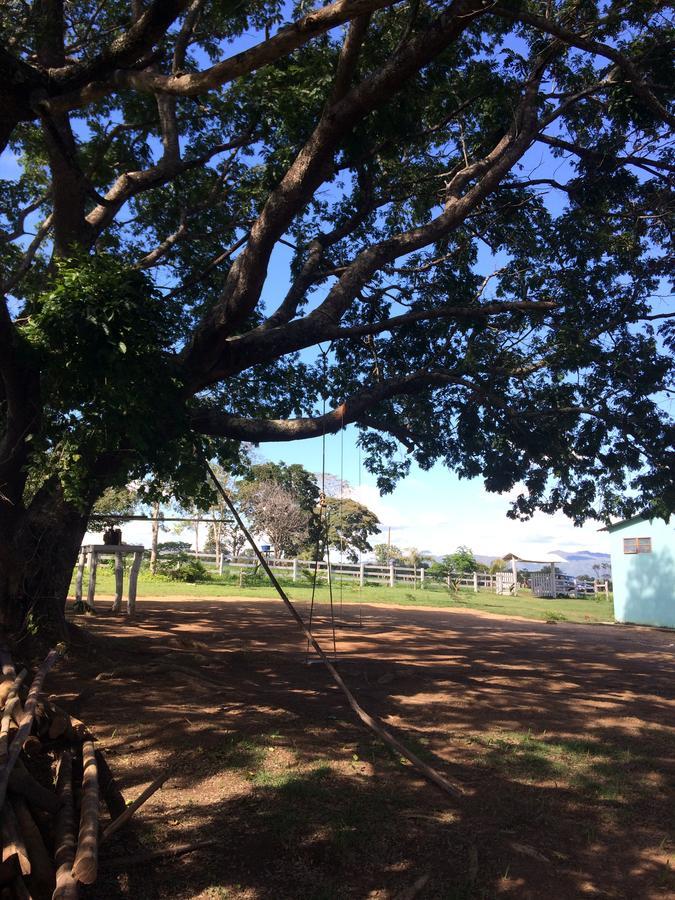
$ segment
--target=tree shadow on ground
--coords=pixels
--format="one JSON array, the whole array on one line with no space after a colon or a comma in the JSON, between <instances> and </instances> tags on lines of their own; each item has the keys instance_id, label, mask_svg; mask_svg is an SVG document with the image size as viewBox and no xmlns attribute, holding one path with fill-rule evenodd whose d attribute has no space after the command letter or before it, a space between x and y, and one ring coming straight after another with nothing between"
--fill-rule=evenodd
<instances>
[{"instance_id":1,"label":"tree shadow on ground","mask_svg":"<svg viewBox=\"0 0 675 900\"><path fill-rule=\"evenodd\" d=\"M77 660L78 675L92 679L107 668L118 675L95 682L96 696L82 714L98 731L130 799L168 762L175 775L144 811L138 825L105 851L112 856L144 846L215 837L218 849L101 878L96 897L393 897L425 874L429 876L418 897L578 897L589 892L612 897L667 897L675 889L666 862L673 819L671 713L674 693L672 635L637 629L631 638L621 631L501 622L465 615L428 618L420 612L391 617L390 611L375 610L360 633L341 636L345 652L339 665L366 708L378 714L416 750L465 787L462 800L450 803L356 724L322 667L303 665L304 643L273 604L203 604L181 609L179 605L148 605L136 625L104 616L90 622L90 652ZM192 678L190 670L206 673L217 685Z\"/></svg>"}]
</instances>

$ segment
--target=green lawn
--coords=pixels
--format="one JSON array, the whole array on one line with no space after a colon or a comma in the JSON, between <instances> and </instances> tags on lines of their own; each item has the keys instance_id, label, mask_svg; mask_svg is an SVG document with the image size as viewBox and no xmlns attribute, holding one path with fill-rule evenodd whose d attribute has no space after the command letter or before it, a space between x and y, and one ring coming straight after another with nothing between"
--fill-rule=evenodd
<instances>
[{"instance_id":1,"label":"green lawn","mask_svg":"<svg viewBox=\"0 0 675 900\"><path fill-rule=\"evenodd\" d=\"M527 591L523 591L516 597L506 597L484 590L476 594L466 587L454 593L442 585L428 583L424 590L400 584L393 588L370 583L362 589L350 582L345 582L341 587L339 582L333 584L334 601L348 603L391 604L479 610L507 615L520 616L541 621L600 622L613 621L612 598L606 599L604 594L576 599L536 599ZM276 596L274 589L265 578L256 579L257 583L239 586L238 574L218 576L215 572L209 581L195 584L169 581L164 578L154 578L146 571L141 571L138 584L138 597L156 597L225 598L234 596L260 598ZM303 579L294 584L289 578L282 578L282 585L293 600L304 601L311 599L311 583ZM114 595L114 577L111 569L100 567L97 574L97 595ZM329 597L328 586L317 585L316 600L327 603ZM85 594L88 575L85 571ZM74 582L70 594L74 595Z\"/></svg>"}]
</instances>

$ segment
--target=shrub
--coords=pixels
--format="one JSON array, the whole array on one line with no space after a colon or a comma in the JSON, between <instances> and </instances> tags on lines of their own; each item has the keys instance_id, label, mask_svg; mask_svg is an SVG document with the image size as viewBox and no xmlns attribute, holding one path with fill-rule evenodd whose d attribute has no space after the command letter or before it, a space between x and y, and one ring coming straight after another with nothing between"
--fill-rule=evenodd
<instances>
[{"instance_id":1,"label":"shrub","mask_svg":"<svg viewBox=\"0 0 675 900\"><path fill-rule=\"evenodd\" d=\"M545 622L548 624L556 624L559 622L563 622L567 621L567 617L564 614L553 611L547 611L544 613L545 617Z\"/></svg>"},{"instance_id":2,"label":"shrub","mask_svg":"<svg viewBox=\"0 0 675 900\"><path fill-rule=\"evenodd\" d=\"M192 583L210 580L210 574L202 562L187 555L180 553L170 559L158 562L158 573L173 581L185 582Z\"/></svg>"}]
</instances>

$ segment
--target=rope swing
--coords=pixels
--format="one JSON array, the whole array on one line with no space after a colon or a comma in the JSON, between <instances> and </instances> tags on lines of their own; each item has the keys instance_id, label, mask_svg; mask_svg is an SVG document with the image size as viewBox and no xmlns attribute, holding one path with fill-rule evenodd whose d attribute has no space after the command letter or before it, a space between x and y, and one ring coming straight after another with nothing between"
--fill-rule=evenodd
<instances>
[{"instance_id":1,"label":"rope swing","mask_svg":"<svg viewBox=\"0 0 675 900\"><path fill-rule=\"evenodd\" d=\"M327 383L327 357L331 344L326 351L319 344L319 349L322 355L323 373L322 382L324 386L322 412L322 454L321 487L319 499L319 520L317 524L317 536L314 560L314 566L308 626L308 633L305 664L309 664L310 637L313 623L316 588L318 578L319 558L322 535L325 543L327 567L327 583L329 592L330 614L334 659L337 659L337 653L335 620L332 585L332 573L330 559L330 537L329 530L330 526L326 495L326 434L325 423L327 399L327 393L325 387Z\"/></svg>"},{"instance_id":2,"label":"rope swing","mask_svg":"<svg viewBox=\"0 0 675 900\"><path fill-rule=\"evenodd\" d=\"M267 560L258 547L229 496L220 483L208 461L204 459L205 465L213 480L215 487L222 497L251 546L274 587L289 613L302 631L337 685L344 695L350 707L361 721L390 747L410 761L420 774L454 799L462 798L463 792L459 785L454 784L422 760L385 728L378 718L367 713L361 706L321 646L308 629L304 621L274 575Z\"/></svg>"}]
</instances>

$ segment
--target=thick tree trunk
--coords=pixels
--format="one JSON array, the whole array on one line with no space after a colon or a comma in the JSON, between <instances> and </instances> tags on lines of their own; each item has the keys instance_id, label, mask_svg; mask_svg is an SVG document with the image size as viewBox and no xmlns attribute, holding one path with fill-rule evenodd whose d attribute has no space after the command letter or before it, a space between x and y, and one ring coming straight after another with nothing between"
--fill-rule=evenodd
<instances>
[{"instance_id":1,"label":"thick tree trunk","mask_svg":"<svg viewBox=\"0 0 675 900\"><path fill-rule=\"evenodd\" d=\"M39 629L46 637L66 635L65 604L80 545L86 530L87 514L66 501L59 485L51 481L40 489L27 509L13 517L12 523L0 521L0 627L14 633L28 625L30 630Z\"/></svg>"}]
</instances>

